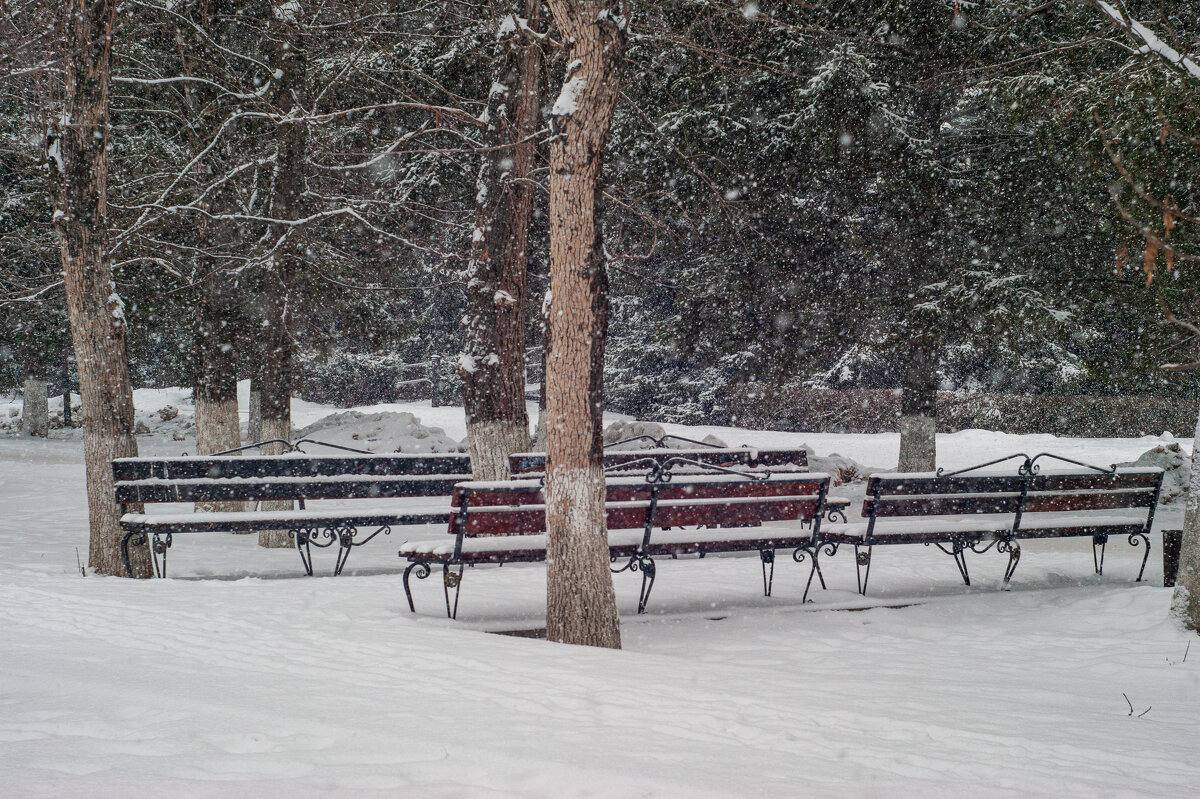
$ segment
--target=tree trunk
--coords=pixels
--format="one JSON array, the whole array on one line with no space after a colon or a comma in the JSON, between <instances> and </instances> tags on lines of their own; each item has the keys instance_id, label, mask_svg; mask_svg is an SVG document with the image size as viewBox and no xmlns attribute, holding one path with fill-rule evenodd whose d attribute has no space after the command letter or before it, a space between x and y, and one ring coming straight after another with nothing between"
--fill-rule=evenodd
<instances>
[{"instance_id":1,"label":"tree trunk","mask_svg":"<svg viewBox=\"0 0 1200 799\"><path fill-rule=\"evenodd\" d=\"M291 400L293 348L291 310L292 278L302 251L299 232L287 222L301 218L306 167L307 124L298 118L306 114L305 93L307 74L306 54L301 28L303 13L299 2L276 3L270 23L275 35L274 65L276 69L276 83L273 98L274 111L284 116L276 127L276 159L270 217L280 221L273 224L270 239L274 246L258 287L262 321L259 337L261 347L257 375L260 379L261 440L291 439L290 404ZM285 530L260 532L259 545L266 547L291 547L291 537ZM261 502L263 510L290 510L294 506L290 500ZM262 448L263 455L281 454L284 450L281 444Z\"/></svg>"},{"instance_id":2,"label":"tree trunk","mask_svg":"<svg viewBox=\"0 0 1200 799\"><path fill-rule=\"evenodd\" d=\"M68 14L70 43L66 77L67 97L59 145L62 171L62 191L57 217L66 293L81 394L90 533L89 565L101 574L124 575L119 508L115 500L111 461L115 458L137 456L133 403L126 348L126 326L123 304L115 289L108 248L107 195L108 101L111 39L116 0L72 0ZM129 547L134 576L149 577L152 573L148 546Z\"/></svg>"},{"instance_id":3,"label":"tree trunk","mask_svg":"<svg viewBox=\"0 0 1200 799\"><path fill-rule=\"evenodd\" d=\"M1189 485L1187 495L1178 573L1172 604L1172 611L1187 629L1200 632L1200 415L1195 428Z\"/></svg>"},{"instance_id":4,"label":"tree trunk","mask_svg":"<svg viewBox=\"0 0 1200 799\"><path fill-rule=\"evenodd\" d=\"M937 385L936 356L932 351L917 345L910 352L905 365L902 386L900 429L900 452L898 466L899 472L927 472L936 470L936 441Z\"/></svg>"},{"instance_id":5,"label":"tree trunk","mask_svg":"<svg viewBox=\"0 0 1200 799\"><path fill-rule=\"evenodd\" d=\"M620 648L620 632L608 556L602 443L603 359L608 310L607 281L597 209L600 197L603 152L619 88L619 61L623 51L625 22L616 3L597 0L552 0L548 3L568 48L566 80L553 109L556 135L551 146L550 236L551 240L551 336L553 343L547 366L547 635L549 641Z\"/></svg>"},{"instance_id":6,"label":"tree trunk","mask_svg":"<svg viewBox=\"0 0 1200 799\"><path fill-rule=\"evenodd\" d=\"M547 369L548 357L550 349L549 322L548 316L543 314L542 326L541 379L538 394L538 415L533 438L534 450L544 452L546 445L546 424L547 418L546 409Z\"/></svg>"},{"instance_id":7,"label":"tree trunk","mask_svg":"<svg viewBox=\"0 0 1200 799\"><path fill-rule=\"evenodd\" d=\"M64 356L62 370L63 421L63 427L69 429L74 427L72 412L72 407L70 371L70 358Z\"/></svg>"},{"instance_id":8,"label":"tree trunk","mask_svg":"<svg viewBox=\"0 0 1200 799\"><path fill-rule=\"evenodd\" d=\"M232 277L213 270L204 280L203 295L199 304L198 357L198 374L194 391L196 450L198 455L208 455L239 447L241 442L237 398L237 374L238 304ZM237 501L196 503L196 510L211 512L238 511L244 509L245 503Z\"/></svg>"},{"instance_id":9,"label":"tree trunk","mask_svg":"<svg viewBox=\"0 0 1200 799\"><path fill-rule=\"evenodd\" d=\"M522 34L518 19L532 27L541 8L541 0L521 0L511 4L513 13L502 20L498 35L500 52L487 104L485 144L496 149L484 154L477 182L476 220L471 259L467 268L468 303L465 349L459 363L473 476L477 480L507 479L510 475L508 455L530 447L529 424L525 401L525 339L529 229L533 211L535 188L531 180L540 100L541 53L538 44Z\"/></svg>"},{"instance_id":10,"label":"tree trunk","mask_svg":"<svg viewBox=\"0 0 1200 799\"><path fill-rule=\"evenodd\" d=\"M248 424L247 443L257 443L264 440L262 433L261 394L261 380L256 374L251 377L249 390L248 411Z\"/></svg>"},{"instance_id":11,"label":"tree trunk","mask_svg":"<svg viewBox=\"0 0 1200 799\"><path fill-rule=\"evenodd\" d=\"M22 426L26 436L47 438L49 427L48 388L47 381L30 377L24 381L24 389L22 411Z\"/></svg>"}]
</instances>

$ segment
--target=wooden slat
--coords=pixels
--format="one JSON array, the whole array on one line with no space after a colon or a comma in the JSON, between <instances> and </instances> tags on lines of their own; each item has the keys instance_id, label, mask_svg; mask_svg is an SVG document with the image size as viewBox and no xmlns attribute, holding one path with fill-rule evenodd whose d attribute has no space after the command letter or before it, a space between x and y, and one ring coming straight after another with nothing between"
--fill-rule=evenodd
<instances>
[{"instance_id":1,"label":"wooden slat","mask_svg":"<svg viewBox=\"0 0 1200 799\"><path fill-rule=\"evenodd\" d=\"M791 496L818 493L826 478L806 478L798 474L795 480L781 480L768 482L742 481L707 482L691 478L661 485L659 491L659 500L765 496ZM456 488L453 501L455 507L461 506L462 490L468 491L468 502L470 506L542 504L545 500L542 487L532 485L507 485L497 484L482 488ZM606 488L606 498L608 502L631 501L649 501L652 489L649 483L636 482L631 484L609 484Z\"/></svg>"},{"instance_id":2,"label":"wooden slat","mask_svg":"<svg viewBox=\"0 0 1200 799\"><path fill-rule=\"evenodd\" d=\"M643 469L646 464L634 462L650 459L660 463L670 458L681 457L711 465L724 466L728 468L762 468L792 466L802 469L808 468L807 451L802 449L778 449L707 448L693 450L655 449L606 452L604 456L605 468L620 469L627 466L631 470ZM514 475L540 473L545 471L545 453L518 453L510 456L510 469Z\"/></svg>"},{"instance_id":3,"label":"wooden slat","mask_svg":"<svg viewBox=\"0 0 1200 799\"><path fill-rule=\"evenodd\" d=\"M898 479L892 476L885 478L873 476L868 480L867 496L870 497L878 491L881 496L904 495L927 495L1020 492L1024 478L1020 476L994 475L970 476L970 475L938 478L932 477L917 477Z\"/></svg>"},{"instance_id":4,"label":"wooden slat","mask_svg":"<svg viewBox=\"0 0 1200 799\"><path fill-rule=\"evenodd\" d=\"M706 502L693 504L682 501L657 506L654 519L655 527L707 526L728 527L756 526L765 521L810 519L815 516L818 504L817 496L803 497L768 497L750 500L730 498L729 502ZM544 504L526 511L517 506L470 506L466 516L465 535L472 537L518 535L544 532ZM649 501L631 507L611 504L605 509L608 529L638 529L644 527L649 509ZM456 534L457 513L451 513L448 531Z\"/></svg>"},{"instance_id":5,"label":"wooden slat","mask_svg":"<svg viewBox=\"0 0 1200 799\"><path fill-rule=\"evenodd\" d=\"M396 476L449 474L470 476L471 472L469 456L454 454L381 454L343 457L239 456L117 459L113 461L114 479L118 482L156 478L169 479L279 477L312 477L346 475Z\"/></svg>"},{"instance_id":6,"label":"wooden slat","mask_svg":"<svg viewBox=\"0 0 1200 799\"><path fill-rule=\"evenodd\" d=\"M1028 513L1121 509L1136 509L1149 508L1154 500L1154 491L1126 491L1083 493L1056 493L1030 494L1026 500L1024 512Z\"/></svg>"},{"instance_id":7,"label":"wooden slat","mask_svg":"<svg viewBox=\"0 0 1200 799\"><path fill-rule=\"evenodd\" d=\"M917 497L887 498L876 501L869 497L864 503L864 515L869 516L873 507L877 507L876 516L884 517L993 514L998 513L1016 513L1020 495L998 494L974 496Z\"/></svg>"},{"instance_id":8,"label":"wooden slat","mask_svg":"<svg viewBox=\"0 0 1200 799\"><path fill-rule=\"evenodd\" d=\"M1077 474L1058 474L1036 475L1030 478L1029 491L1065 491L1097 489L1109 490L1142 488L1153 490L1159 485L1163 476L1161 472L1127 473L1118 472L1115 476L1091 473Z\"/></svg>"},{"instance_id":9,"label":"wooden slat","mask_svg":"<svg viewBox=\"0 0 1200 799\"><path fill-rule=\"evenodd\" d=\"M139 483L117 483L116 488L116 501L124 503L193 502L231 500L308 499L351 499L450 496L456 483L462 482L462 476L457 475L439 479L409 479L403 478L362 480L302 480L287 482L240 481L236 480L187 482L155 481Z\"/></svg>"},{"instance_id":10,"label":"wooden slat","mask_svg":"<svg viewBox=\"0 0 1200 799\"><path fill-rule=\"evenodd\" d=\"M396 514L387 516L372 514L356 515L348 512L345 517L334 519L326 517L315 517L308 520L297 518L278 523L279 527L286 529L302 529L308 527L322 528L348 525L365 528L370 527L439 524L445 523L448 514L442 513ZM155 523L152 516L145 522L120 522L125 530L144 530L161 533L242 532L264 530L264 519L254 517L258 514L247 513L245 519L214 521L206 519L213 514L197 513L187 522Z\"/></svg>"}]
</instances>

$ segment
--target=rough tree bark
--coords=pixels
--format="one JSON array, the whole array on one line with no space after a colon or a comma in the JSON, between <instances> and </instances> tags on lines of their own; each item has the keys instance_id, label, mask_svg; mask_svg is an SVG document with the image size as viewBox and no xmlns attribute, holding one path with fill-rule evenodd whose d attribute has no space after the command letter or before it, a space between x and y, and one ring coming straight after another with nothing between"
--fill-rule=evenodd
<instances>
[{"instance_id":1,"label":"rough tree bark","mask_svg":"<svg viewBox=\"0 0 1200 799\"><path fill-rule=\"evenodd\" d=\"M194 228L196 258L195 267L200 273L197 312L195 362L193 391L197 453L205 456L240 446L240 426L237 407L237 380L240 306L237 291L237 276L221 272L219 260L212 254L213 248L232 249L237 235L229 223L205 215ZM181 18L176 21L174 32L185 74L218 83L222 77L205 57L205 52L189 46L190 26ZM181 93L183 109L188 118L196 118L205 104L214 100L215 94L208 83L184 83ZM208 0L197 7L198 18L195 22L214 40L222 41L221 15L226 11L217 0ZM240 502L197 502L196 510L219 511L241 510L245 504ZM211 194L202 205L207 211L224 206L229 200L224 188ZM196 153L208 145L206 131L190 130L190 146ZM226 158L232 157L226 148Z\"/></svg>"},{"instance_id":2,"label":"rough tree bark","mask_svg":"<svg viewBox=\"0 0 1200 799\"><path fill-rule=\"evenodd\" d=\"M108 161L107 157L111 38L116 0L71 0L68 13L69 41L66 82L67 94L62 127L55 145L62 174L60 203L56 214L70 322L82 400L86 478L90 531L89 564L98 574L125 575L120 548L119 506L115 503L111 459L138 455L134 429L134 411L126 348L126 326L123 305L115 290L108 247L107 196ZM150 577L152 570L147 546L130 546L131 566L136 577Z\"/></svg>"},{"instance_id":3,"label":"rough tree bark","mask_svg":"<svg viewBox=\"0 0 1200 799\"><path fill-rule=\"evenodd\" d=\"M64 356L62 367L62 376L63 418L63 427L69 429L74 427L71 401L70 358Z\"/></svg>"},{"instance_id":4,"label":"rough tree bark","mask_svg":"<svg viewBox=\"0 0 1200 799\"><path fill-rule=\"evenodd\" d=\"M530 176L534 165L540 98L541 49L534 37L523 34L523 29L537 29L541 0L520 0L510 4L512 13L501 19L497 36L499 53L486 108L485 144L494 149L484 154L477 182L476 221L471 257L466 271L468 302L465 348L459 363L473 476L477 480L507 479L510 475L508 455L530 448L529 421L525 401L525 338L529 231L536 190Z\"/></svg>"},{"instance_id":5,"label":"rough tree bark","mask_svg":"<svg viewBox=\"0 0 1200 799\"><path fill-rule=\"evenodd\" d=\"M551 259L550 310L552 348L547 365L547 637L551 641L620 648L620 632L608 556L602 442L602 374L608 307L608 289L598 214L603 152L619 89L619 63L623 52L625 20L617 2L598 0L550 0L549 6L568 49L565 82L552 110L555 135L551 143L550 214Z\"/></svg>"},{"instance_id":6,"label":"rough tree bark","mask_svg":"<svg viewBox=\"0 0 1200 799\"><path fill-rule=\"evenodd\" d=\"M900 448L898 472L924 472L936 470L937 385L936 355L928 348L918 343L912 347L906 360L902 380L900 431Z\"/></svg>"},{"instance_id":7,"label":"rough tree bark","mask_svg":"<svg viewBox=\"0 0 1200 799\"><path fill-rule=\"evenodd\" d=\"M197 354L197 377L193 392L195 411L196 454L205 455L236 448L241 444L237 397L238 296L232 277L213 271L205 277L199 307ZM214 512L242 510L246 505L242 501L196 503L196 510Z\"/></svg>"},{"instance_id":8,"label":"rough tree bark","mask_svg":"<svg viewBox=\"0 0 1200 799\"><path fill-rule=\"evenodd\" d=\"M1173 596L1172 611L1185 627L1200 633L1200 415L1195 428L1189 485L1187 494L1183 533L1176 586Z\"/></svg>"},{"instance_id":9,"label":"rough tree bark","mask_svg":"<svg viewBox=\"0 0 1200 799\"><path fill-rule=\"evenodd\" d=\"M270 217L280 221L272 225L270 240L275 246L261 274L258 296L262 318L257 369L262 440L281 439L290 441L293 345L291 309L292 277L302 251L299 235L289 222L301 219L307 143L307 125L304 121L307 68L302 30L302 5L295 0L273 3L270 25L274 47L273 62L276 77L273 98L274 111L285 116L276 126L276 159ZM260 532L259 545L266 547L290 547L291 539L286 530ZM269 510L286 510L294 507L291 501L262 502L261 508ZM282 444L262 448L263 454L282 454Z\"/></svg>"}]
</instances>

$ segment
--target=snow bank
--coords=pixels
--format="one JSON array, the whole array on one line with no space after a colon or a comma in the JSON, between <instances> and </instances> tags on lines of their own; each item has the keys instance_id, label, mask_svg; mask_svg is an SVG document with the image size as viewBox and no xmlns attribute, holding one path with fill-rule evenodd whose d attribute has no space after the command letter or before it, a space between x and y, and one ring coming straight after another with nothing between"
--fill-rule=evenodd
<instances>
[{"instance_id":1,"label":"snow bank","mask_svg":"<svg viewBox=\"0 0 1200 799\"><path fill-rule=\"evenodd\" d=\"M1185 454L1179 442L1168 442L1157 446L1143 454L1134 461L1116 464L1120 466L1131 467L1143 467L1148 466L1161 468L1165 471L1160 498L1160 504L1171 504L1177 501L1181 504L1189 483L1190 473L1190 455Z\"/></svg>"},{"instance_id":2,"label":"snow bank","mask_svg":"<svg viewBox=\"0 0 1200 799\"><path fill-rule=\"evenodd\" d=\"M413 413L399 412L380 412L366 413L350 410L331 414L295 432L294 439L309 438L373 452L431 453L466 452L466 444L449 437L441 427L426 427Z\"/></svg>"}]
</instances>

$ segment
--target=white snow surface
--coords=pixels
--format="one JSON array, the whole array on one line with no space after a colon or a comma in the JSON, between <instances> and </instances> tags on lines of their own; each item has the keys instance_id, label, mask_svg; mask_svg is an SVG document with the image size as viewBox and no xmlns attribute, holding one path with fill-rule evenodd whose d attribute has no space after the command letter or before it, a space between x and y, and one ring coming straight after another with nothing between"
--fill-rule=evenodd
<instances>
[{"instance_id":1,"label":"white snow surface","mask_svg":"<svg viewBox=\"0 0 1200 799\"><path fill-rule=\"evenodd\" d=\"M353 552L343 576L332 578L332 552L315 552L317 577L303 577L295 551L259 549L254 536L178 535L170 552L170 580L139 581L79 575L75 551L86 557L87 534L81 446L77 431L52 431L50 441L0 436L0 783L10 797L799 797L1183 797L1200 789L1200 644L1170 621L1156 539L1144 583L1133 583L1142 550L1111 541L1104 576L1093 575L1088 540L1028 541L1010 592L998 591L1006 559L993 553L969 557L974 585L963 587L950 558L920 545L876 550L869 598L856 596L853 558L844 551L822 562L829 588L800 603L808 568L779 553L772 599L763 597L758 556L661 559L649 614L635 615L640 575L614 574L625 650L594 650L484 633L544 625L545 567L539 564L476 567L465 574L458 622L443 618L440 575L412 582L418 614L408 613L395 552L403 542L446 543L445 525L395 529ZM938 437L940 467L957 468L1014 452L1051 451L1098 464L1129 461L1169 439L1072 439L967 431ZM882 470L894 468L898 437L813 434L665 425L668 432L767 448L808 444L818 458L836 452ZM139 420L171 403L181 414L138 439L143 455L195 451L186 434L190 408L185 391L138 391ZM361 414L408 413L456 438L466 434L461 409L412 403L356 408ZM292 410L299 428L337 410L299 401ZM1161 525L1178 524L1179 510L1160 507ZM413 510L438 510L420 499Z\"/></svg>"}]
</instances>

